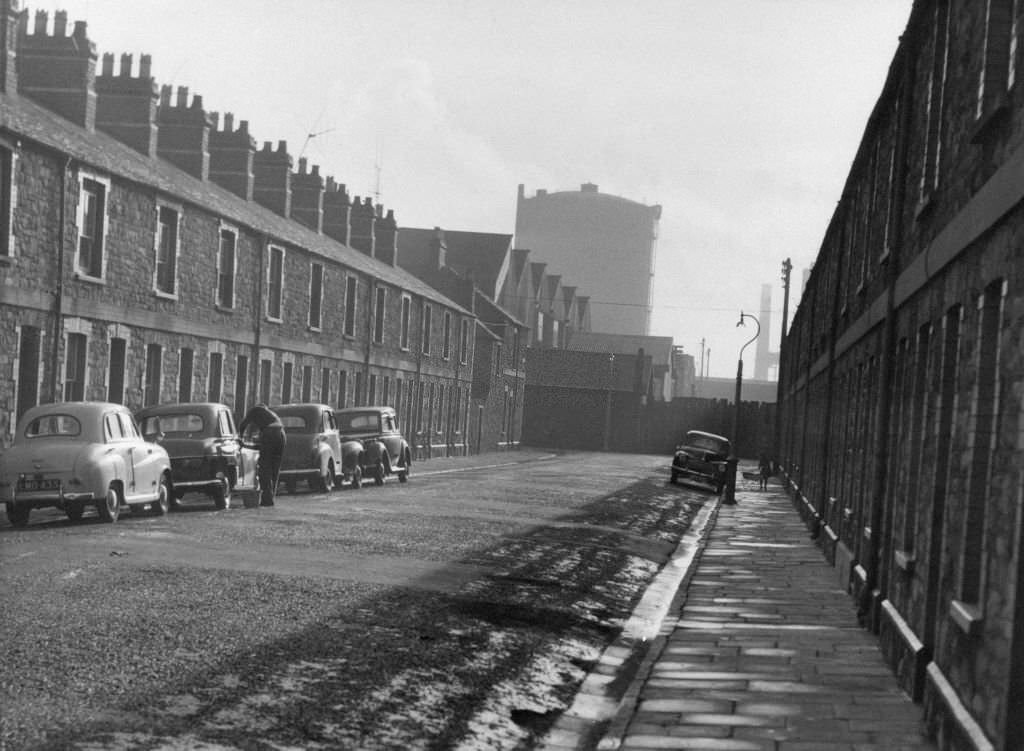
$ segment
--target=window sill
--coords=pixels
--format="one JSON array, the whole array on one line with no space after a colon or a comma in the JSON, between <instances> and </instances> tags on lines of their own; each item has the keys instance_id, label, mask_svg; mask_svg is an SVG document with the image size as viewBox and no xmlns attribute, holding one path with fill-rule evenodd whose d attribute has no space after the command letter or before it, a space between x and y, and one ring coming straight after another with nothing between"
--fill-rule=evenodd
<instances>
[{"instance_id":1,"label":"window sill","mask_svg":"<svg viewBox=\"0 0 1024 751\"><path fill-rule=\"evenodd\" d=\"M970 636L976 636L979 634L984 621L980 608L976 605L967 603L957 600L952 600L950 607L950 617L965 635Z\"/></svg>"},{"instance_id":2,"label":"window sill","mask_svg":"<svg viewBox=\"0 0 1024 751\"><path fill-rule=\"evenodd\" d=\"M214 308L219 312L227 314L235 314L235 309L232 305L230 307L215 303Z\"/></svg>"},{"instance_id":3,"label":"window sill","mask_svg":"<svg viewBox=\"0 0 1024 751\"><path fill-rule=\"evenodd\" d=\"M934 193L930 190L922 194L915 208L914 219L919 222L924 220L930 214L935 202Z\"/></svg>"},{"instance_id":4,"label":"window sill","mask_svg":"<svg viewBox=\"0 0 1024 751\"><path fill-rule=\"evenodd\" d=\"M319 326L307 325L307 330L314 333L322 333L322 328Z\"/></svg>"},{"instance_id":5,"label":"window sill","mask_svg":"<svg viewBox=\"0 0 1024 751\"><path fill-rule=\"evenodd\" d=\"M154 289L153 291L155 296L159 298L173 301L177 301L178 299L177 294L165 292L163 291Z\"/></svg>"},{"instance_id":6,"label":"window sill","mask_svg":"<svg viewBox=\"0 0 1024 751\"><path fill-rule=\"evenodd\" d=\"M266 315L264 319L267 323L282 324L284 319L278 318L274 318L268 315Z\"/></svg>"},{"instance_id":7,"label":"window sill","mask_svg":"<svg viewBox=\"0 0 1024 751\"><path fill-rule=\"evenodd\" d=\"M96 277L76 269L73 273L73 278L76 280L96 284L105 285L107 280L103 277Z\"/></svg>"},{"instance_id":8,"label":"window sill","mask_svg":"<svg viewBox=\"0 0 1024 751\"><path fill-rule=\"evenodd\" d=\"M896 567L903 571L907 575L913 574L916 562L916 558L913 553L902 550L896 550L894 553L894 560Z\"/></svg>"},{"instance_id":9,"label":"window sill","mask_svg":"<svg viewBox=\"0 0 1024 751\"><path fill-rule=\"evenodd\" d=\"M878 264L881 265L887 262L891 255L891 249L887 244L879 255L877 259Z\"/></svg>"},{"instance_id":10,"label":"window sill","mask_svg":"<svg viewBox=\"0 0 1024 751\"><path fill-rule=\"evenodd\" d=\"M9 265L14 263L14 256L0 253L0 265Z\"/></svg>"},{"instance_id":11,"label":"window sill","mask_svg":"<svg viewBox=\"0 0 1024 751\"><path fill-rule=\"evenodd\" d=\"M981 144L993 138L996 133L1002 129L1002 125L1008 120L1009 107L1007 93L1003 92L975 122L970 134L970 143Z\"/></svg>"}]
</instances>

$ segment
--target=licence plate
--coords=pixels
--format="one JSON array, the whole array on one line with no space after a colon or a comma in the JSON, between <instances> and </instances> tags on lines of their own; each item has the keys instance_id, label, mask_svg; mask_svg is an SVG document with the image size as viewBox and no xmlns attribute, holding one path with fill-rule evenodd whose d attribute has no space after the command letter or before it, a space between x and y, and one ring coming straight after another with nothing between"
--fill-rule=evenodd
<instances>
[{"instance_id":1,"label":"licence plate","mask_svg":"<svg viewBox=\"0 0 1024 751\"><path fill-rule=\"evenodd\" d=\"M56 479L43 479L21 478L18 483L18 489L25 491L35 491L56 490L60 488L60 480Z\"/></svg>"}]
</instances>

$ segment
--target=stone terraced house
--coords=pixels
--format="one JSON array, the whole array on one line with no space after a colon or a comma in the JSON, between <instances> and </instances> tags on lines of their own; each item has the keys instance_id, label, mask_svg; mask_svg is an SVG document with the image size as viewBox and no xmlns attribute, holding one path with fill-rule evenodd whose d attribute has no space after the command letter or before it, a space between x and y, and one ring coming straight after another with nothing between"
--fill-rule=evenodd
<instances>
[{"instance_id":1,"label":"stone terraced house","mask_svg":"<svg viewBox=\"0 0 1024 751\"><path fill-rule=\"evenodd\" d=\"M910 695L924 703L928 724L943 749L1024 750L1024 269L1024 3L1019 0L917 0L880 93L780 354L781 459L796 503L836 571L838 583L850 592L866 627L878 634L884 655Z\"/></svg>"},{"instance_id":2,"label":"stone terraced house","mask_svg":"<svg viewBox=\"0 0 1024 751\"><path fill-rule=\"evenodd\" d=\"M322 402L335 406L382 404L394 405L419 458L466 451L475 338L459 334L476 325L473 313L397 265L398 230L393 213L360 199L301 159L296 172L284 141L257 149L245 122L205 111L201 97L156 86L145 54L134 71L131 55L104 55L97 72L97 54L83 21L69 29L66 13L36 13L32 27L17 0L0 0L0 438L8 443L18 416L35 403L76 399L112 400L135 408L163 401L220 400L240 413L253 403Z\"/></svg>"}]
</instances>

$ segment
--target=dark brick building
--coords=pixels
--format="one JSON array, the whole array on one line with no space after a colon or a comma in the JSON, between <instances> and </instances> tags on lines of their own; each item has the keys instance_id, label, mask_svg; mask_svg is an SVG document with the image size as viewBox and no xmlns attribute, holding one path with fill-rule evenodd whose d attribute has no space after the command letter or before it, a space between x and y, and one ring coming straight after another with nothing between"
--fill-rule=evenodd
<instances>
[{"instance_id":1,"label":"dark brick building","mask_svg":"<svg viewBox=\"0 0 1024 751\"><path fill-rule=\"evenodd\" d=\"M107 399L136 407L157 402L207 399L226 402L240 412L258 400L272 403L314 400L340 406L380 402L396 406L419 456L466 451L475 339L460 334L476 326L473 313L396 265L398 229L393 214L356 197L300 159L296 172L284 141L257 149L246 122L206 111L200 96L155 86L147 55L134 67L132 57L105 55L97 73L97 55L82 21L69 30L65 13L57 12L51 31L46 12L37 12L31 29L16 0L0 4L0 349L0 436L9 441L16 418L34 403L65 399Z\"/></svg>"},{"instance_id":2,"label":"dark brick building","mask_svg":"<svg viewBox=\"0 0 1024 751\"><path fill-rule=\"evenodd\" d=\"M884 86L870 119L782 350L780 374L781 455L796 502L861 612L865 626L877 632L885 655L910 695L925 703L927 720L943 749L1024 749L1024 421L1024 43L1024 4L1018 0L916 1Z\"/></svg>"}]
</instances>

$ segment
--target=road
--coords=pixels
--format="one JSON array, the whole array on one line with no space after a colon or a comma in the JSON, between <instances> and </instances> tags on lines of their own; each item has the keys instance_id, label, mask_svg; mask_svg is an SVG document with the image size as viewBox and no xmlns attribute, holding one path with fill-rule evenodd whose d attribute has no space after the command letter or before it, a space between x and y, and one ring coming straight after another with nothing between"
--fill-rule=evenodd
<instances>
[{"instance_id":1,"label":"road","mask_svg":"<svg viewBox=\"0 0 1024 751\"><path fill-rule=\"evenodd\" d=\"M567 705L598 655L615 637L647 585L671 554L698 509L711 497L704 491L668 485L665 457L583 453L559 455L500 455L491 467L469 460L418 464L410 483L281 496L274 508L216 510L202 500L167 516L125 514L117 524L69 523L54 513L36 512L24 531L0 525L0 578L6 655L0 666L0 748L150 749L523 748L545 731Z\"/></svg>"}]
</instances>

